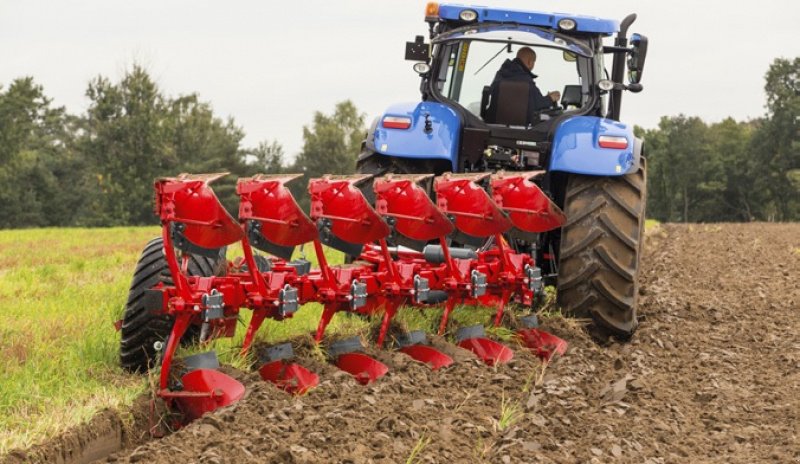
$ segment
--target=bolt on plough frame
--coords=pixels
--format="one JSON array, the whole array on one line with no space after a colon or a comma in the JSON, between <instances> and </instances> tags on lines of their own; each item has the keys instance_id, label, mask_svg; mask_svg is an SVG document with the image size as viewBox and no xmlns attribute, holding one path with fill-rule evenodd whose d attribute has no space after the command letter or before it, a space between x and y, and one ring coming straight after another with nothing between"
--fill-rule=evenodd
<instances>
[{"instance_id":1,"label":"bolt on plough frame","mask_svg":"<svg viewBox=\"0 0 800 464\"><path fill-rule=\"evenodd\" d=\"M191 325L200 326L203 339L234 335L241 307L253 311L241 351L247 354L264 319L282 320L291 317L304 303L317 302L324 307L314 338L318 344L336 311L383 315L375 345L385 347L391 320L401 306L428 307L445 304L438 332L442 336L453 308L459 303L497 306L494 325L500 326L506 306L513 300L529 306L543 293L542 274L531 255L513 251L503 236L514 229L533 234L561 227L567 218L532 180L539 172L492 174L447 174L433 179L436 205L420 185L432 175L330 176L310 180L311 215L301 210L285 184L301 175L259 175L238 180L239 220L235 220L222 206L209 184L226 174L188 175L156 180L156 211L162 223L163 252L174 285L160 284L147 291L151 311L171 316L174 323L160 356L161 366L158 395L183 413L187 421L239 400L246 390L241 383L217 370L216 356L205 354L186 357L179 382L171 371L176 348ZM267 349L267 361L259 370L262 377L290 393L301 394L318 384L318 376L290 360L293 354L290 343ZM386 373L389 368L360 351L360 342L328 347L336 365L365 385ZM230 265L223 276L189 276L186 271L189 253L214 256L220 248L241 242L244 257L242 265ZM506 346L483 336L482 326L457 335L459 346L472 351L489 365L509 361L514 353ZM392 346L435 369L450 365L454 360L427 344L425 334L414 332L395 339ZM547 361L555 353L564 354L566 342L532 327L518 331L519 339ZM329 266L323 251L323 243L358 257L350 264ZM484 239L487 245L477 250L451 246L450 235L456 232ZM290 260L295 247L311 242L320 267L311 270L308 260ZM421 250L388 245L397 234L427 245ZM376 199L370 204L358 186L371 181ZM270 254L269 259L257 259L254 248Z\"/></svg>"}]
</instances>

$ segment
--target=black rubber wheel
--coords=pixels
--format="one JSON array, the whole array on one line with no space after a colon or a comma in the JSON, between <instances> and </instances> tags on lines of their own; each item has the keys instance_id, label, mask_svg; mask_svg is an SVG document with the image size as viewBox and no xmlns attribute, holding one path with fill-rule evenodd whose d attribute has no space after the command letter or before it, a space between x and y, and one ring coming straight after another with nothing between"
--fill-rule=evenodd
<instances>
[{"instance_id":1,"label":"black rubber wheel","mask_svg":"<svg viewBox=\"0 0 800 464\"><path fill-rule=\"evenodd\" d=\"M559 305L570 315L592 318L598 336L612 335L625 339L634 333L638 325L636 311L638 292L638 277L644 233L646 198L646 165L642 157L640 169L635 173L619 177L569 176L563 208L568 222L563 226L561 234L557 290Z\"/></svg>"},{"instance_id":2,"label":"black rubber wheel","mask_svg":"<svg viewBox=\"0 0 800 464\"><path fill-rule=\"evenodd\" d=\"M143 372L152 366L155 356L154 342L164 341L172 328L173 321L170 316L153 313L143 303L144 292L158 284L172 285L172 279L163 252L163 238L157 238L150 241L145 247L136 266L122 320L120 350L120 364L126 370L134 372ZM208 276L219 275L225 271L225 247L217 259L191 255L188 266L188 274L196 276ZM199 334L199 327L191 326L182 340L183 344L196 340Z\"/></svg>"}]
</instances>

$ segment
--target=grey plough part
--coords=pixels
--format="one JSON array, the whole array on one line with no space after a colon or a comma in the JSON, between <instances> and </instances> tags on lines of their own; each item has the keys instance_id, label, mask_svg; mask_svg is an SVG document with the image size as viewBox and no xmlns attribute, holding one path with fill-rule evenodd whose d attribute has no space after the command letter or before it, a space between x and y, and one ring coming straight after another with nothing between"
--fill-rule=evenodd
<instances>
[{"instance_id":1,"label":"grey plough part","mask_svg":"<svg viewBox=\"0 0 800 464\"><path fill-rule=\"evenodd\" d=\"M259 360L263 363L267 363L282 360L290 359L294 357L293 345L288 342L269 347L258 354Z\"/></svg>"},{"instance_id":2,"label":"grey plough part","mask_svg":"<svg viewBox=\"0 0 800 464\"><path fill-rule=\"evenodd\" d=\"M301 276L309 273L311 268L311 262L305 259L300 258L286 263L288 265L294 267L298 275Z\"/></svg>"},{"instance_id":3,"label":"grey plough part","mask_svg":"<svg viewBox=\"0 0 800 464\"><path fill-rule=\"evenodd\" d=\"M535 266L526 265L525 270L526 277L529 279L528 282L529 289L537 293L543 291L543 280L540 268Z\"/></svg>"},{"instance_id":4,"label":"grey plough part","mask_svg":"<svg viewBox=\"0 0 800 464\"><path fill-rule=\"evenodd\" d=\"M471 283L471 294L472 298L477 298L481 296L485 295L487 286L487 275L476 270L472 270L470 277Z\"/></svg>"},{"instance_id":5,"label":"grey plough part","mask_svg":"<svg viewBox=\"0 0 800 464\"><path fill-rule=\"evenodd\" d=\"M330 344L327 349L329 356L334 359L346 353L363 351L363 348L360 337L356 336L347 339L339 340Z\"/></svg>"},{"instance_id":6,"label":"grey plough part","mask_svg":"<svg viewBox=\"0 0 800 464\"><path fill-rule=\"evenodd\" d=\"M213 289L210 294L203 294L201 301L204 308L202 317L204 322L207 323L212 320L221 319L224 317L224 301L223 294L214 289Z\"/></svg>"},{"instance_id":7,"label":"grey plough part","mask_svg":"<svg viewBox=\"0 0 800 464\"><path fill-rule=\"evenodd\" d=\"M358 282L357 280L353 280L351 284L350 295L352 298L350 302L350 306L352 310L360 308L366 305L367 301L367 284L362 282Z\"/></svg>"},{"instance_id":8,"label":"grey plough part","mask_svg":"<svg viewBox=\"0 0 800 464\"><path fill-rule=\"evenodd\" d=\"M423 250L424 259L428 262L434 264L441 264L445 262L445 255L441 245L426 245ZM455 247L451 247L449 250L451 257L455 259L477 259L478 257L477 253L473 250L467 248Z\"/></svg>"},{"instance_id":9,"label":"grey plough part","mask_svg":"<svg viewBox=\"0 0 800 464\"><path fill-rule=\"evenodd\" d=\"M481 338L485 337L485 328L481 325L473 325L475 326L464 327L458 330L455 337L456 339L456 343L459 343L464 340L475 338Z\"/></svg>"},{"instance_id":10,"label":"grey plough part","mask_svg":"<svg viewBox=\"0 0 800 464\"><path fill-rule=\"evenodd\" d=\"M521 326L525 328L535 328L539 327L539 323L538 318L536 314L531 314L526 316L520 317L518 320Z\"/></svg>"},{"instance_id":11,"label":"grey plough part","mask_svg":"<svg viewBox=\"0 0 800 464\"><path fill-rule=\"evenodd\" d=\"M420 276L421 275L414 275L414 297L416 302L425 304L428 300L430 291L429 280Z\"/></svg>"},{"instance_id":12,"label":"grey plough part","mask_svg":"<svg viewBox=\"0 0 800 464\"><path fill-rule=\"evenodd\" d=\"M298 297L298 289L287 284L279 292L279 313L281 317L289 316L295 313L299 308Z\"/></svg>"},{"instance_id":13,"label":"grey plough part","mask_svg":"<svg viewBox=\"0 0 800 464\"><path fill-rule=\"evenodd\" d=\"M400 349L406 347L414 345L427 345L428 341L427 337L424 331L420 330L414 331L402 334L396 337L394 341L394 345L396 349Z\"/></svg>"},{"instance_id":14,"label":"grey plough part","mask_svg":"<svg viewBox=\"0 0 800 464\"><path fill-rule=\"evenodd\" d=\"M198 369L218 369L220 365L216 352L212 350L207 352L196 354L183 358L184 368L181 373L181 376Z\"/></svg>"}]
</instances>

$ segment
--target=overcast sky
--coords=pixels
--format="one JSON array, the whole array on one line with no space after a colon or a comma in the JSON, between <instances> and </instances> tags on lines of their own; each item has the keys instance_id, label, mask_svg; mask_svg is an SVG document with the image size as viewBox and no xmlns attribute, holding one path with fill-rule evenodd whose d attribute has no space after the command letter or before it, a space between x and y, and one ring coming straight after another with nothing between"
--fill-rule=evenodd
<instances>
[{"instance_id":1,"label":"overcast sky","mask_svg":"<svg viewBox=\"0 0 800 464\"><path fill-rule=\"evenodd\" d=\"M424 1L394 0L197 1L135 0L16 1L0 0L0 82L5 86L14 78L31 75L58 104L77 114L89 105L84 93L89 79L100 74L118 80L133 62L144 65L167 95L196 92L222 116L232 116L246 134L245 145L252 146L263 140L279 140L291 157L302 148L302 126L309 123L315 110L330 112L336 102L349 98L368 115L368 122L393 102L419 100L419 79L403 59L405 41L428 31L423 21ZM764 114L763 76L773 58L800 56L800 0L765 0L761 1L701 0L535 0L480 0L477 4L578 13L619 19L634 11L640 16L630 31L647 35L650 40L642 93L624 95L622 120L653 128L662 115L689 114L715 122L729 115L741 120Z\"/></svg>"}]
</instances>

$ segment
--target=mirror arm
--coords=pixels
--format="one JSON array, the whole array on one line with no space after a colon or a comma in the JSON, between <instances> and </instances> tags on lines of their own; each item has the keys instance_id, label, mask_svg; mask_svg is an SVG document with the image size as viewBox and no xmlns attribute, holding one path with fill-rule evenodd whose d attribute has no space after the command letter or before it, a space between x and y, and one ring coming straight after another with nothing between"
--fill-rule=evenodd
<instances>
[{"instance_id":1,"label":"mirror arm","mask_svg":"<svg viewBox=\"0 0 800 464\"><path fill-rule=\"evenodd\" d=\"M614 83L614 87L613 90L617 91L621 91L625 90L630 91L633 93L637 93L642 91L643 87L641 83L630 84L618 83Z\"/></svg>"},{"instance_id":2,"label":"mirror arm","mask_svg":"<svg viewBox=\"0 0 800 464\"><path fill-rule=\"evenodd\" d=\"M614 42L614 47L618 47L627 49L628 42L627 37L628 28L637 18L637 14L630 14L621 21L619 31ZM614 53L613 59L611 80L616 83L623 81L625 68L625 55L621 53ZM614 120L619 120L621 107L622 91L615 88L610 94L609 111L608 118Z\"/></svg>"},{"instance_id":3,"label":"mirror arm","mask_svg":"<svg viewBox=\"0 0 800 464\"><path fill-rule=\"evenodd\" d=\"M626 47L612 46L603 46L603 53L605 54L616 53L632 53L632 50Z\"/></svg>"}]
</instances>

